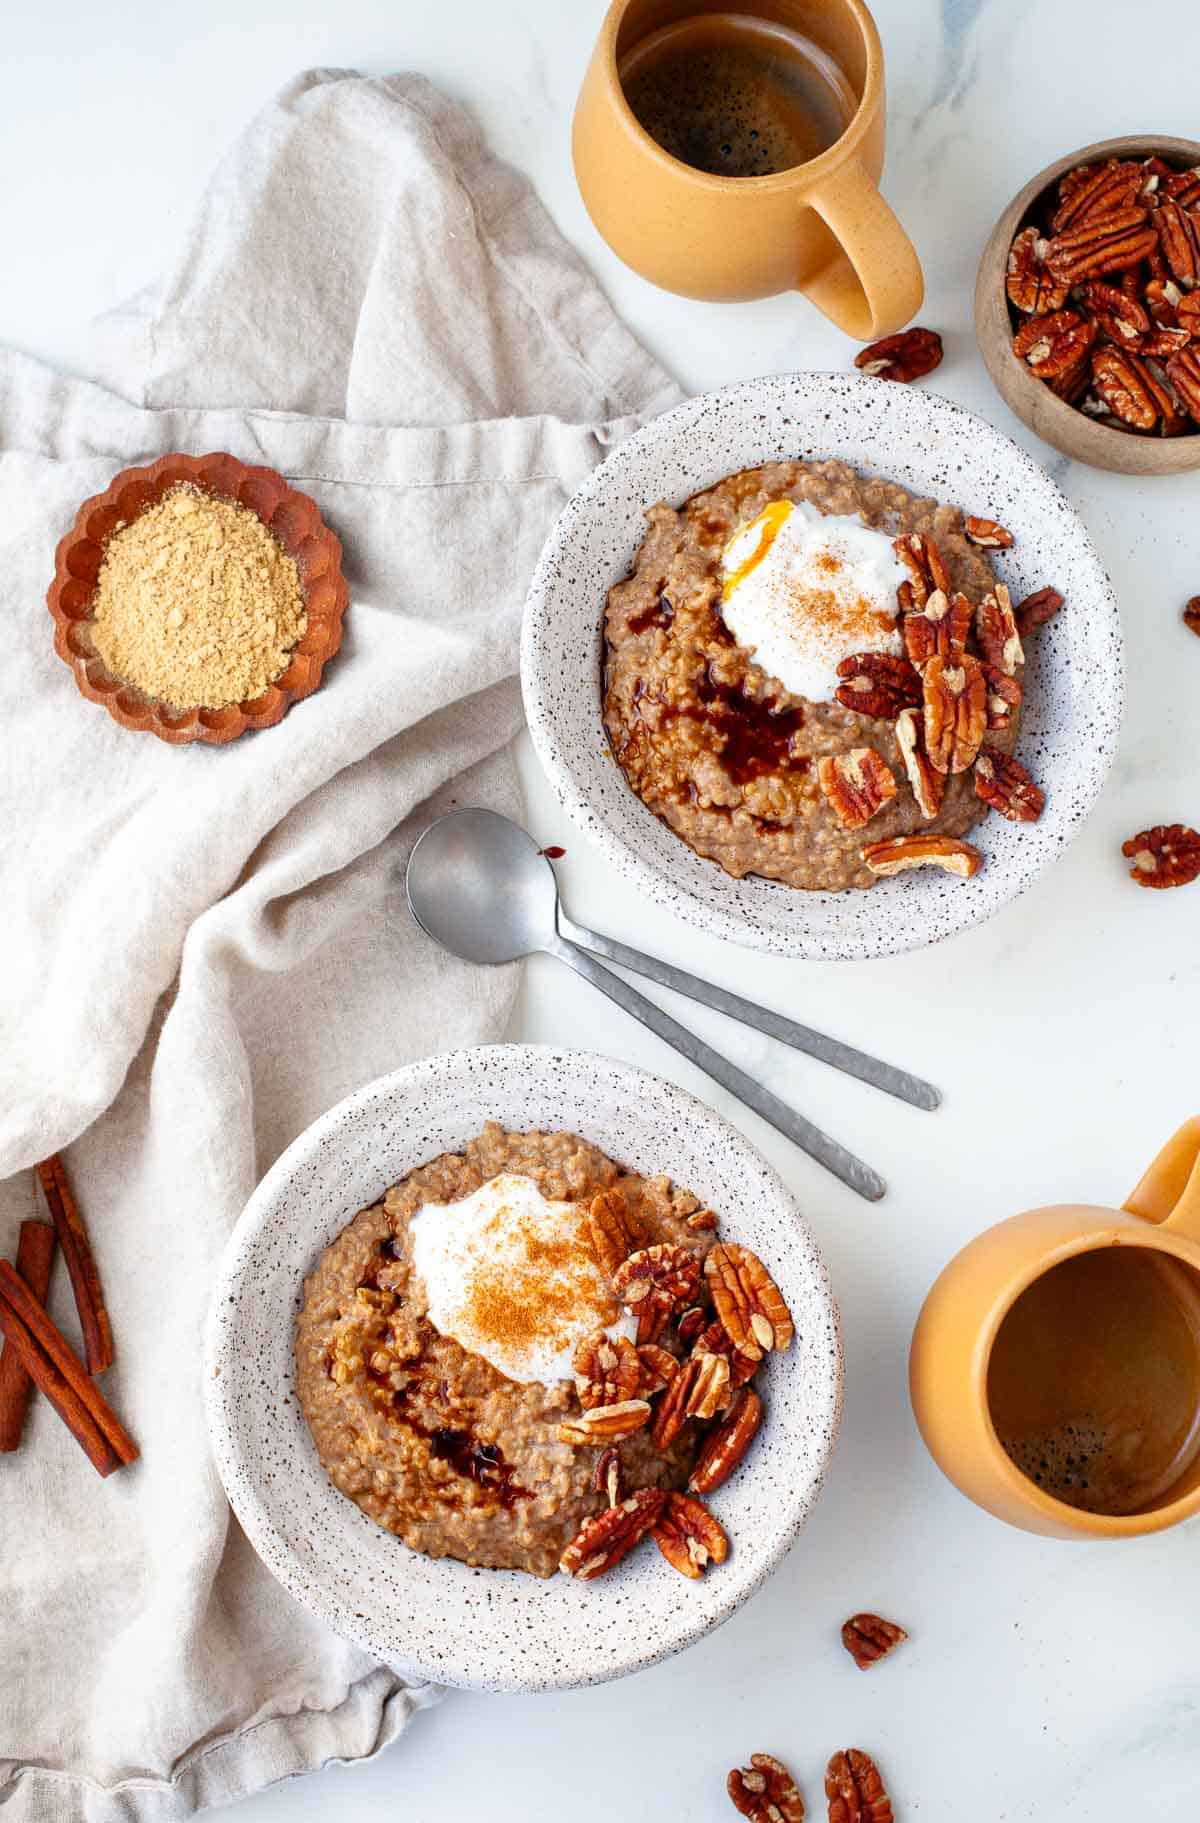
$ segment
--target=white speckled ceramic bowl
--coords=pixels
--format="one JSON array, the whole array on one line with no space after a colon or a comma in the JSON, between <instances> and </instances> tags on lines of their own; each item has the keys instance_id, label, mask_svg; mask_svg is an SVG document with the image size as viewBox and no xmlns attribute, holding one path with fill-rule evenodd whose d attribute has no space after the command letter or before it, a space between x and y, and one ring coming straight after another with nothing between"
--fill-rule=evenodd
<instances>
[{"instance_id":1,"label":"white speckled ceramic bowl","mask_svg":"<svg viewBox=\"0 0 1200 1823\"><path fill-rule=\"evenodd\" d=\"M924 946L982 921L1023 890L1068 845L1100 791L1115 751L1123 704L1122 643L1118 611L1109 581L1077 513L1044 471L1012 441L982 420L930 391L850 373L791 373L755 380L696 398L661 415L617 448L568 503L550 535L531 585L523 630L521 667L527 718L538 755L566 812L599 844L618 872L687 922L736 942L778 954L821 959L862 959ZM785 457L812 459L838 457L914 491L1000 521L1016 535L1015 549L996 554L996 570L1018 599L1038 586L1054 585L1066 596L1066 608L1032 640L1018 754L1047 792L1046 810L1037 825L1014 825L990 815L971 837L985 854L985 870L966 883L929 869L840 894L802 892L755 876L737 881L691 850L633 794L611 752L600 716L601 622L606 591L627 573L644 530L643 508L662 499L675 504L736 470Z\"/></svg>"},{"instance_id":2,"label":"white speckled ceramic bowl","mask_svg":"<svg viewBox=\"0 0 1200 1823\"><path fill-rule=\"evenodd\" d=\"M216 1463L235 1513L258 1553L292 1595L366 1650L409 1675L489 1691L584 1686L638 1670L689 1644L729 1616L766 1579L804 1524L822 1485L841 1413L842 1361L836 1309L822 1260L789 1192L770 1166L725 1120L683 1091L638 1069L591 1054L536 1046L497 1045L431 1057L371 1084L329 1112L291 1145L259 1185L230 1239L213 1299L206 1338L205 1393ZM698 1583L683 1579L650 1544L595 1584L484 1570L413 1553L334 1489L318 1460L294 1390L292 1340L305 1274L351 1216L411 1169L476 1134L489 1117L511 1127L573 1130L643 1174L667 1172L719 1212L724 1235L752 1246L775 1274L795 1318L798 1341L759 1375L768 1411L763 1428L740 1471L711 1500L733 1543L729 1559Z\"/></svg>"}]
</instances>

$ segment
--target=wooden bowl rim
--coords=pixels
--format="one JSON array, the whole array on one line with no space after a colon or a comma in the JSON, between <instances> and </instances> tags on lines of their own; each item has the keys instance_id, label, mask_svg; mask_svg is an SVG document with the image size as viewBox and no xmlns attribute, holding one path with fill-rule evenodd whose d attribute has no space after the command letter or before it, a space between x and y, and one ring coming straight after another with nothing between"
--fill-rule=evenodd
<instances>
[{"instance_id":1,"label":"wooden bowl rim","mask_svg":"<svg viewBox=\"0 0 1200 1823\"><path fill-rule=\"evenodd\" d=\"M268 464L247 464L229 452L217 450L198 455L170 451L148 464L128 466L115 474L104 491L81 501L69 531L60 539L55 552L55 572L45 600L55 626L54 649L71 670L81 695L105 708L119 725L134 732L147 732L174 746L200 741L210 745L226 745L247 732L276 725L294 703L312 694L320 686L325 666L339 650L349 594L342 567L342 543L324 519L315 500ZM314 581L333 586L334 606L314 623L313 617L281 676L286 678L300 656L305 662L303 675L285 687L278 678L259 696L217 711L196 706L178 713L109 671L97 656L88 657L72 652L67 635L81 617L67 612L61 598L68 583L77 581L68 568L70 557L82 544L95 542L85 529L97 509L114 506L131 482L157 486L166 470L214 496L247 507L273 532L275 528L253 504L201 477L215 463L223 464L238 487L253 476L276 483L282 490L273 515L292 499L315 513L315 525L307 536L320 542L331 559ZM311 582L301 577L307 610Z\"/></svg>"},{"instance_id":2,"label":"wooden bowl rim","mask_svg":"<svg viewBox=\"0 0 1200 1823\"><path fill-rule=\"evenodd\" d=\"M995 333L992 314L998 297L1006 325L1009 321L1005 281L1007 255L1019 224L1034 202L1057 178L1077 164L1098 163L1109 157L1161 155L1200 167L1200 141L1168 135L1134 134L1113 137L1085 146L1054 160L1025 184L1000 214L984 247L977 273L974 307L976 336L990 377L1007 404L1034 434L1072 459L1111 471L1151 477L1200 469L1200 429L1175 439L1153 439L1099 424L1053 393L1029 373L1011 352L1011 330L1002 338ZM1008 377L1008 391L1000 384L997 367ZM1150 451L1163 453L1150 465L1144 459Z\"/></svg>"}]
</instances>

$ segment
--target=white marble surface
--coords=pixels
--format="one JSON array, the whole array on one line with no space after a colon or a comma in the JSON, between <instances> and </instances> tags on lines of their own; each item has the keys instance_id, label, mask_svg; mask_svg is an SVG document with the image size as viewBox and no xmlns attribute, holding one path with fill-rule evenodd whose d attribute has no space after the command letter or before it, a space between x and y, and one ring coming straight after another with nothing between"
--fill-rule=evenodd
<instances>
[{"instance_id":1,"label":"white marble surface","mask_svg":"<svg viewBox=\"0 0 1200 1823\"><path fill-rule=\"evenodd\" d=\"M1145 13L1105 0L876 0L892 90L887 192L918 243L929 281L923 320L944 332L948 357L933 384L1002 426L1043 459L1080 509L1118 586L1129 644L1129 710L1115 775L1073 850L1026 897L985 927L925 954L859 966L786 964L719 946L658 916L613 879L558 814L526 751L530 827L568 851L559 871L575 914L900 1061L945 1085L945 1110L921 1116L691 1008L697 1027L885 1170L893 1192L879 1208L860 1203L551 962L531 965L512 1036L582 1042L662 1071L725 1108L793 1184L830 1263L843 1310L848 1359L847 1416L830 1484L811 1526L767 1590L715 1636L634 1681L547 1699L451 1697L369 1766L325 1771L242 1804L245 1823L406 1818L415 1823L602 1823L728 1818L724 1770L760 1746L792 1761L820 1815L819 1771L831 1749L854 1742L876 1751L902 1817L933 1823L1099 1823L1200 1813L1200 1672L1193 1638L1196 1527L1122 1546L1065 1545L1026 1537L977 1512L942 1481L915 1435L904 1386L907 1341L922 1294L947 1257L981 1226L1025 1205L1056 1200L1119 1201L1168 1131L1200 1107L1198 893L1142 894L1125 879L1120 840L1155 820L1200 821L1200 773L1194 741L1200 646L1178 623L1183 600L1200 590L1196 477L1145 483L1071 467L1014 424L991 388L973 343L969 302L976 258L993 218L1030 172L1060 152L1115 132L1198 133L1200 24L1184 0L1162 0L1148 37L1130 29ZM211 0L189 11L138 0L48 0L7 12L0 136L0 338L69 367L87 318L156 274L218 150L272 87L303 64L422 69L476 106L498 148L526 171L634 328L691 390L789 366L845 366L853 349L798 298L711 308L660 295L620 268L592 233L573 187L566 146L571 103L602 8L599 0L338 0ZM907 1622L914 1642L865 1679L836 1645L837 1624L858 1606L877 1607Z\"/></svg>"}]
</instances>

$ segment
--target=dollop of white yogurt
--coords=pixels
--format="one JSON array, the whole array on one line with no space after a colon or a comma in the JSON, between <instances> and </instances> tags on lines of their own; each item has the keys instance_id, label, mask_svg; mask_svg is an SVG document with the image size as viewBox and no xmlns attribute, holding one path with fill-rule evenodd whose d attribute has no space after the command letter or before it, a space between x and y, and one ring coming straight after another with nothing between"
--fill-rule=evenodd
<instances>
[{"instance_id":1,"label":"dollop of white yogurt","mask_svg":"<svg viewBox=\"0 0 1200 1823\"><path fill-rule=\"evenodd\" d=\"M580 1341L602 1329L611 1336L636 1334L636 1320L621 1311L609 1283L589 1251L583 1231L584 1205L545 1198L530 1177L502 1173L456 1203L423 1206L410 1221L412 1263L427 1290L429 1321L515 1382L552 1384L571 1377L573 1356Z\"/></svg>"},{"instance_id":2,"label":"dollop of white yogurt","mask_svg":"<svg viewBox=\"0 0 1200 1823\"><path fill-rule=\"evenodd\" d=\"M737 644L754 650L755 662L790 693L815 702L831 701L838 684L837 665L842 659L861 652L903 653L897 617L897 588L909 575L894 553L891 537L851 515L825 515L806 502L772 501L757 518L734 534L722 552L722 615Z\"/></svg>"}]
</instances>

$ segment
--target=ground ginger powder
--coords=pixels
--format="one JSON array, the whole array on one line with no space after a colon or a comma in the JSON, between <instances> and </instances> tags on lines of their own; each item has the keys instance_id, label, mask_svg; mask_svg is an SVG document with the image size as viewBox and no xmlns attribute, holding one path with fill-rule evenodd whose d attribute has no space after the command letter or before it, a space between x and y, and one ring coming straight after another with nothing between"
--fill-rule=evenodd
<instances>
[{"instance_id":1,"label":"ground ginger powder","mask_svg":"<svg viewBox=\"0 0 1200 1823\"><path fill-rule=\"evenodd\" d=\"M185 484L170 489L156 505L110 535L99 572L93 612L93 642L108 671L176 710L225 707L257 697L286 669L292 650L308 625L296 562L262 521L247 508Z\"/></svg>"}]
</instances>

